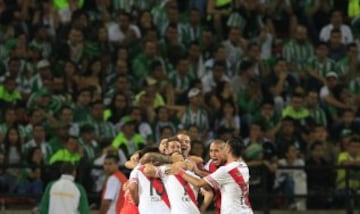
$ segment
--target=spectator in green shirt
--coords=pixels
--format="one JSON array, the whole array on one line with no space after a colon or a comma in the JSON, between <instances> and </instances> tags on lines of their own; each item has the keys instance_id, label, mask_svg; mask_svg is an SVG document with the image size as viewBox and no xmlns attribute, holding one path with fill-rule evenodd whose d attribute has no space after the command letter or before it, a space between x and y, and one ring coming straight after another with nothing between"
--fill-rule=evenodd
<instances>
[{"instance_id":1,"label":"spectator in green shirt","mask_svg":"<svg viewBox=\"0 0 360 214\"><path fill-rule=\"evenodd\" d=\"M260 111L255 114L252 120L252 122L258 124L262 127L264 128L264 135L268 138L273 140L275 137L275 135L279 128L279 116L275 114L274 105L274 101L270 99L268 99L263 101L260 107Z\"/></svg>"},{"instance_id":2,"label":"spectator in green shirt","mask_svg":"<svg viewBox=\"0 0 360 214\"><path fill-rule=\"evenodd\" d=\"M310 116L310 114L308 110L303 104L303 95L298 93L294 93L291 98L291 103L283 109L282 114L282 118L289 117L295 120L302 120Z\"/></svg>"},{"instance_id":3,"label":"spectator in green shirt","mask_svg":"<svg viewBox=\"0 0 360 214\"><path fill-rule=\"evenodd\" d=\"M163 98L158 91L158 81L152 78L146 78L146 80L144 86L144 90L137 94L135 98L135 105L138 106L139 106L142 98L146 99L142 101L144 101L146 102L148 107L152 107L154 109L160 106L164 106L165 104L165 102Z\"/></svg>"},{"instance_id":4,"label":"spectator in green shirt","mask_svg":"<svg viewBox=\"0 0 360 214\"><path fill-rule=\"evenodd\" d=\"M147 41L146 43L145 41L143 53L138 54L133 60L132 63L132 69L134 73L134 78L140 81L141 83L143 79L148 76L152 63L156 60L161 60L161 58L157 56L158 52L157 51L157 45L155 42L151 41Z\"/></svg>"},{"instance_id":5,"label":"spectator in green shirt","mask_svg":"<svg viewBox=\"0 0 360 214\"><path fill-rule=\"evenodd\" d=\"M54 154L50 159L49 163L52 164L54 164L58 162L67 162L76 163L80 161L81 157L79 150L78 140L76 137L70 136L69 136L65 145L65 148L61 149Z\"/></svg>"},{"instance_id":6,"label":"spectator in green shirt","mask_svg":"<svg viewBox=\"0 0 360 214\"><path fill-rule=\"evenodd\" d=\"M60 122L59 122L56 127L56 135L51 137L49 141L49 144L51 148L52 152L56 153L58 150L63 149L63 148L67 141L69 136L69 128L70 128L67 124Z\"/></svg>"},{"instance_id":7,"label":"spectator in green shirt","mask_svg":"<svg viewBox=\"0 0 360 214\"><path fill-rule=\"evenodd\" d=\"M349 144L346 146L345 151L340 153L338 156L337 163L342 166L360 166L360 140L359 136L353 136L350 140ZM349 186L351 189L358 190L360 187L360 179L359 181L360 171L358 170L350 170L349 173ZM336 185L338 189L344 189L346 185L346 173L344 169L342 169L337 171L337 174Z\"/></svg>"},{"instance_id":8,"label":"spectator in green shirt","mask_svg":"<svg viewBox=\"0 0 360 214\"><path fill-rule=\"evenodd\" d=\"M0 104L3 105L16 103L16 102L21 100L22 98L21 94L19 93L21 92L16 89L17 86L15 78L9 77L7 78L6 78L3 85L0 85Z\"/></svg>"},{"instance_id":9,"label":"spectator in green shirt","mask_svg":"<svg viewBox=\"0 0 360 214\"><path fill-rule=\"evenodd\" d=\"M91 162L99 155L101 151L98 143L95 139L96 135L95 134L95 127L90 124L84 124L80 129L80 135L79 142L82 147L83 147L84 153L84 158L89 161Z\"/></svg>"},{"instance_id":10,"label":"spectator in green shirt","mask_svg":"<svg viewBox=\"0 0 360 214\"><path fill-rule=\"evenodd\" d=\"M135 127L136 123L134 120L129 117L128 118L125 122L124 120L124 125L122 126L122 130L116 137L113 141L111 146L117 149L122 149L122 150L128 158L136 151L143 148L145 144L145 141L141 135L135 131Z\"/></svg>"},{"instance_id":11,"label":"spectator in green shirt","mask_svg":"<svg viewBox=\"0 0 360 214\"><path fill-rule=\"evenodd\" d=\"M104 106L101 100L96 100L98 101L94 101L91 105L91 114L88 119L85 123L86 124L91 124L95 129L96 139L100 142L112 140L116 135L114 126L111 122L107 121L104 120L103 116L104 110Z\"/></svg>"},{"instance_id":12,"label":"spectator in green shirt","mask_svg":"<svg viewBox=\"0 0 360 214\"><path fill-rule=\"evenodd\" d=\"M73 106L74 112L73 110L74 120L75 122L79 122L80 123L86 121L90 117L91 111L90 104L93 97L93 93L91 89L87 88L83 88L85 89L81 89L76 96L76 104L75 102Z\"/></svg>"}]
</instances>

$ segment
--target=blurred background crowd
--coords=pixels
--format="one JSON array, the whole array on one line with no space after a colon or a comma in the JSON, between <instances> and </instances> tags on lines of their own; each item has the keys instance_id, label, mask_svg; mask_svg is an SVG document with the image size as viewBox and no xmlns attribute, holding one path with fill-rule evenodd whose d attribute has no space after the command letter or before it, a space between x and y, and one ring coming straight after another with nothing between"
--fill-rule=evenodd
<instances>
[{"instance_id":1,"label":"blurred background crowd","mask_svg":"<svg viewBox=\"0 0 360 214\"><path fill-rule=\"evenodd\" d=\"M244 157L250 166L263 166L266 174L264 181L263 170L251 169L251 193L269 192L280 196L271 205L275 207L304 209L304 199L284 198L280 195L333 192L335 197L311 197L307 204L308 209L342 206L341 200L345 192L345 171L332 169L333 165L360 165L360 122L359 118L360 88L359 62L360 56L360 0L57 0L0 0L0 192L17 193L42 193L44 185L52 179L51 170L44 170L43 166L54 165L62 161L72 161L80 164L84 170L77 176L89 192L100 193L104 180L102 170L90 169L94 165L101 166L107 150L119 151L120 166L137 150L146 145L158 145L160 138L173 136L179 131L185 131L191 138L192 154L208 159L208 144L216 138L225 140L234 135L243 137L247 147ZM360 188L360 170L350 170L350 186L353 192ZM278 166L327 166L327 168L299 170L291 169L278 169ZM12 164L24 164L23 168L7 168ZM253 199L255 209L263 203Z\"/></svg>"}]
</instances>

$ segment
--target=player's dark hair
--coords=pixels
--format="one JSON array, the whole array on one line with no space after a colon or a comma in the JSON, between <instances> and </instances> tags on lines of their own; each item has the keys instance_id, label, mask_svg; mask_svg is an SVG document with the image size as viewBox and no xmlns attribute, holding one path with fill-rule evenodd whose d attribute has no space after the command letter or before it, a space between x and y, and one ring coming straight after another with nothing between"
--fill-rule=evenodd
<instances>
[{"instance_id":1,"label":"player's dark hair","mask_svg":"<svg viewBox=\"0 0 360 214\"><path fill-rule=\"evenodd\" d=\"M231 150L232 155L236 157L241 157L245 147L243 142L241 138L237 137L233 137L227 141L227 143Z\"/></svg>"},{"instance_id":2,"label":"player's dark hair","mask_svg":"<svg viewBox=\"0 0 360 214\"><path fill-rule=\"evenodd\" d=\"M159 149L157 147L147 146L149 147L144 147L143 149L139 151L139 159L140 159L147 153L151 153L149 152L155 153L159 153Z\"/></svg>"},{"instance_id":3,"label":"player's dark hair","mask_svg":"<svg viewBox=\"0 0 360 214\"><path fill-rule=\"evenodd\" d=\"M76 172L76 167L73 163L69 162L65 162L61 165L60 170L61 174L63 174L72 175L75 170Z\"/></svg>"},{"instance_id":4,"label":"player's dark hair","mask_svg":"<svg viewBox=\"0 0 360 214\"><path fill-rule=\"evenodd\" d=\"M110 154L106 155L105 159L112 160L114 160L115 163L118 163L119 161L119 156L116 154Z\"/></svg>"}]
</instances>

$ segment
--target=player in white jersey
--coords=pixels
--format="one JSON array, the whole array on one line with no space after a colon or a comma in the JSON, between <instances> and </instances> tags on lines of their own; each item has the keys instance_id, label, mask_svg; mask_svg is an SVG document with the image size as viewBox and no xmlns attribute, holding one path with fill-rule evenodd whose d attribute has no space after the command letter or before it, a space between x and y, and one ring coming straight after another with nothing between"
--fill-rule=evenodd
<instances>
[{"instance_id":1,"label":"player in white jersey","mask_svg":"<svg viewBox=\"0 0 360 214\"><path fill-rule=\"evenodd\" d=\"M163 180L166 190L167 190L171 206L171 214L200 214L200 211L198 207L197 199L199 191L199 188L192 185L187 182L182 178L180 176L168 174L169 166L161 166L158 173L159 177ZM189 171L185 171L193 176L196 175Z\"/></svg>"},{"instance_id":2,"label":"player in white jersey","mask_svg":"<svg viewBox=\"0 0 360 214\"><path fill-rule=\"evenodd\" d=\"M249 199L249 170L246 164L241 157L244 147L242 140L238 138L231 138L226 144L224 150L227 161L227 165L219 167L216 171L201 179L191 176L182 169L173 169L176 174L195 186L202 187L210 186L216 189L220 189L221 195L221 213L224 214L254 214L253 213Z\"/></svg>"},{"instance_id":3,"label":"player in white jersey","mask_svg":"<svg viewBox=\"0 0 360 214\"><path fill-rule=\"evenodd\" d=\"M223 151L225 143L223 140L215 139L210 145L209 151L209 155L210 159L208 161L204 166L203 169L210 173L214 172L217 168L225 164L226 160L224 156L224 152Z\"/></svg>"},{"instance_id":4,"label":"player in white jersey","mask_svg":"<svg viewBox=\"0 0 360 214\"><path fill-rule=\"evenodd\" d=\"M149 177L144 174L143 169L144 168L142 164L138 164L132 171L129 178L129 186L131 195L134 201L138 202L138 209L140 214L165 214L170 213L170 204L165 187L160 178ZM151 148L144 148L139 154L140 162L147 162L150 160L145 156L151 154L150 158L153 162L155 158L153 154L155 151ZM149 160L143 160L147 158Z\"/></svg>"},{"instance_id":5,"label":"player in white jersey","mask_svg":"<svg viewBox=\"0 0 360 214\"><path fill-rule=\"evenodd\" d=\"M144 173L150 177L157 177L161 178L165 186L167 192L171 207L171 214L200 214L200 211L198 207L197 197L200 189L192 185L187 182L179 176L171 175L167 172L171 171L172 165L166 165L156 168L150 165L147 165L144 170ZM178 138L169 138L167 150L172 156L173 161L175 155L181 152L181 147ZM200 210L205 210L210 203L212 199L212 192L204 192L204 202L201 206ZM182 160L178 160L175 164L183 167L187 166L190 168L194 168L195 164L190 161L184 162L183 158L180 154ZM197 176L190 171L185 172L195 176Z\"/></svg>"},{"instance_id":6,"label":"player in white jersey","mask_svg":"<svg viewBox=\"0 0 360 214\"><path fill-rule=\"evenodd\" d=\"M226 164L226 160L224 156L224 150L225 142L222 140L216 139L210 144L209 153L210 159L205 165L203 168L206 173L204 173L204 171L199 171L202 173L200 173L196 171L200 176L204 177L211 173L215 172L218 168ZM215 204L216 214L220 214L221 202L221 195L220 191L217 189L215 190L214 191L214 196Z\"/></svg>"},{"instance_id":7,"label":"player in white jersey","mask_svg":"<svg viewBox=\"0 0 360 214\"><path fill-rule=\"evenodd\" d=\"M126 176L121 172L119 171L118 166L119 159L118 155L108 154L105 158L104 165L104 169L105 173L109 175L109 177L106 182L102 195L102 199L100 209L100 214L116 214L120 213L120 211L123 205L123 193L121 188L127 180Z\"/></svg>"}]
</instances>

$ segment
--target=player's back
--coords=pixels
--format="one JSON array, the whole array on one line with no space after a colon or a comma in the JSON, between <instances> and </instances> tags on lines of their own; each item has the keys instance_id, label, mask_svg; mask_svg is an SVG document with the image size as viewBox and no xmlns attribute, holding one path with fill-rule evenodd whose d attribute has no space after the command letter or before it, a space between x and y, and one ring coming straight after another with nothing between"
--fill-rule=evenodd
<instances>
[{"instance_id":1,"label":"player's back","mask_svg":"<svg viewBox=\"0 0 360 214\"><path fill-rule=\"evenodd\" d=\"M182 183L179 179L183 179L178 176L172 175L165 175L166 168L160 167L164 169L161 170L163 175L161 177L165 185L169 198L171 206L171 214L201 214L197 206L197 201L196 203L198 193L198 189L191 185L186 182L186 184ZM186 171L186 173L194 175L193 173Z\"/></svg>"},{"instance_id":2,"label":"player's back","mask_svg":"<svg viewBox=\"0 0 360 214\"><path fill-rule=\"evenodd\" d=\"M226 176L226 181L220 189L221 191L222 198L221 213L235 213L239 214L246 213L252 213L250 202L248 197L249 195L249 180L250 176L249 174L249 170L245 162L234 162L227 165L223 166L227 171Z\"/></svg>"},{"instance_id":3,"label":"player's back","mask_svg":"<svg viewBox=\"0 0 360 214\"><path fill-rule=\"evenodd\" d=\"M141 167L138 166L131 172L130 179L137 182L138 186L139 200L138 208L140 213L153 214L163 214L170 213L170 209L168 205L167 205L165 201L168 200L166 195L167 193L165 187L160 178L149 178L141 171Z\"/></svg>"}]
</instances>

